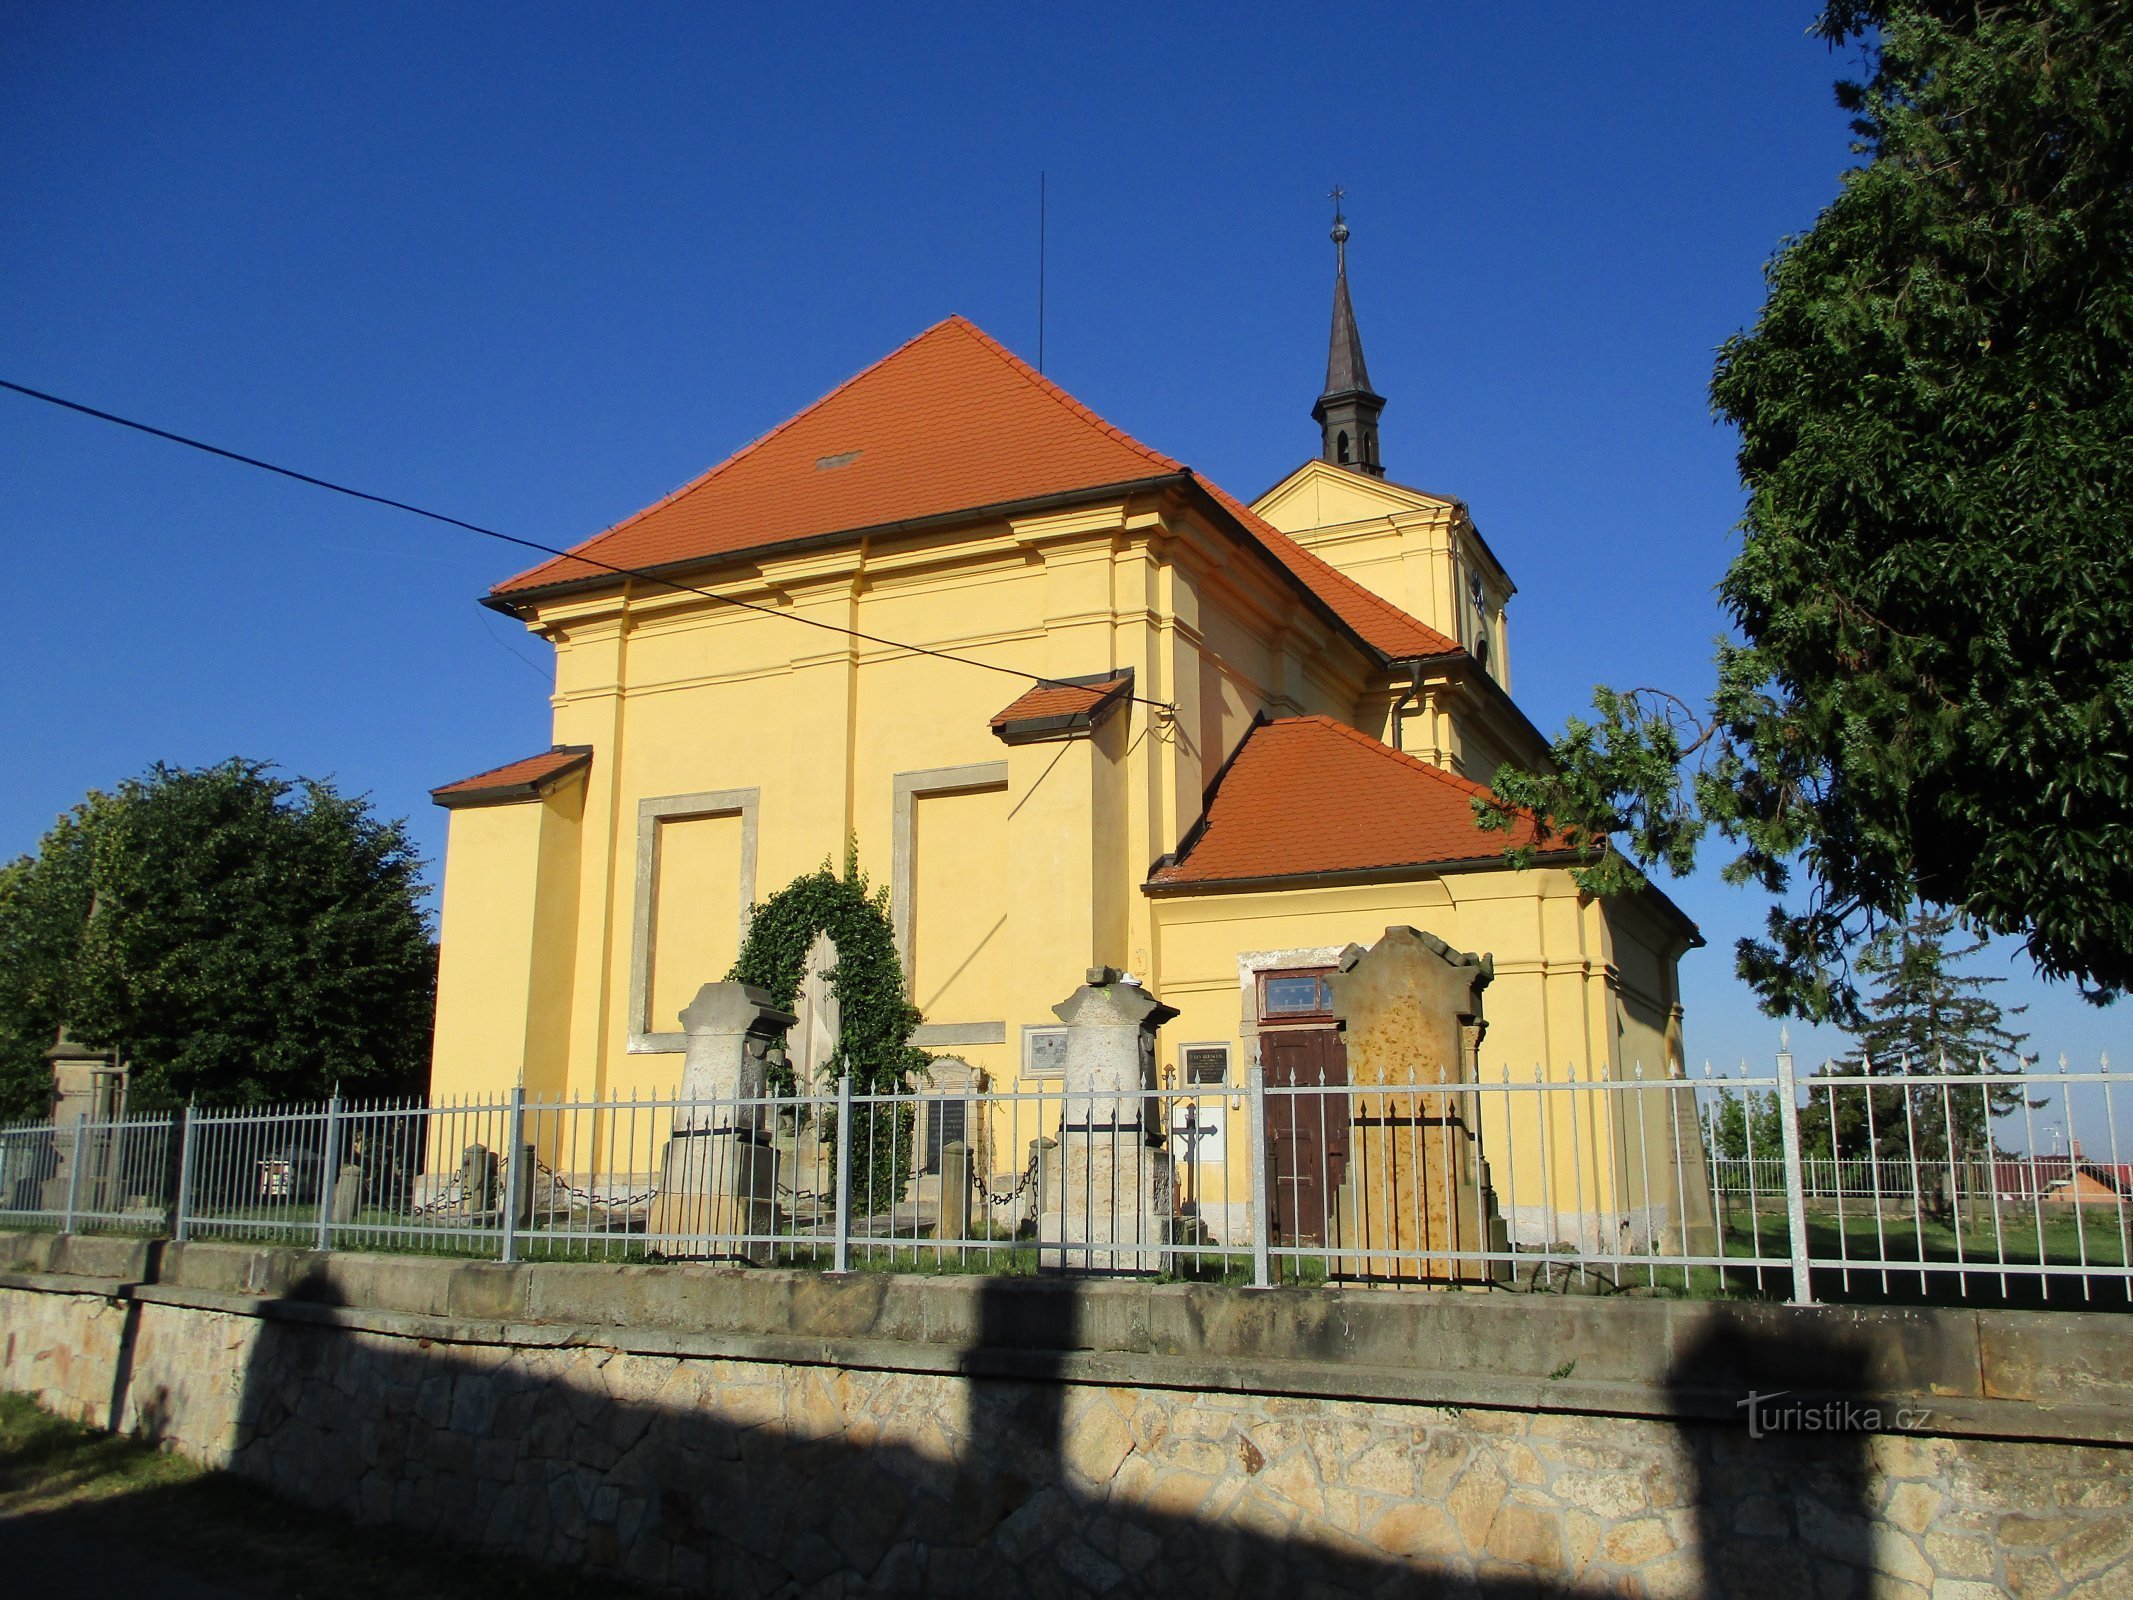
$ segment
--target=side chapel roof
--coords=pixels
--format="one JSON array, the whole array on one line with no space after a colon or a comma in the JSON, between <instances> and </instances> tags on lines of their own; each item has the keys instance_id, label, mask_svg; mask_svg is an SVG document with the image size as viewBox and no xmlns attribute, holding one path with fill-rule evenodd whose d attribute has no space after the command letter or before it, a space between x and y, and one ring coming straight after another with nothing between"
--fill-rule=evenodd
<instances>
[{"instance_id":1,"label":"side chapel roof","mask_svg":"<svg viewBox=\"0 0 2133 1600\"><path fill-rule=\"evenodd\" d=\"M1087 731L1125 701L1135 680L1131 667L1119 671L1039 683L1015 699L990 719L990 730L1009 744L1031 742L1045 737Z\"/></svg>"},{"instance_id":2,"label":"side chapel roof","mask_svg":"<svg viewBox=\"0 0 2133 1600\"><path fill-rule=\"evenodd\" d=\"M1306 716L1270 720L1252 728L1216 781L1200 821L1169 863L1158 867L1145 886L1152 893L1323 875L1357 875L1468 862L1500 866L1506 847L1549 843L1526 814L1506 833L1483 832L1473 816L1472 800L1490 794L1486 787L1390 747L1327 716Z\"/></svg>"},{"instance_id":3,"label":"side chapel roof","mask_svg":"<svg viewBox=\"0 0 2133 1600\"><path fill-rule=\"evenodd\" d=\"M1463 647L1332 568L1208 480L1111 425L961 316L937 324L687 485L572 549L496 585L489 600L503 606L547 592L608 582L612 567L661 571L1076 494L1174 483L1196 491L1250 543L1258 545L1316 605L1369 649L1393 661L1464 654Z\"/></svg>"},{"instance_id":4,"label":"side chapel roof","mask_svg":"<svg viewBox=\"0 0 2133 1600\"><path fill-rule=\"evenodd\" d=\"M447 808L534 798L560 779L589 764L593 754L592 746L561 746L431 789L433 802Z\"/></svg>"}]
</instances>

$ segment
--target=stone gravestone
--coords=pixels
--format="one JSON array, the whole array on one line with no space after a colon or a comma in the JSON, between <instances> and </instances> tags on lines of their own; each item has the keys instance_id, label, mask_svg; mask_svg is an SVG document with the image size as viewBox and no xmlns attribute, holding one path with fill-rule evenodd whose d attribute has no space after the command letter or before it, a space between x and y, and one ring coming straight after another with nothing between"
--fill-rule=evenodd
<instances>
[{"instance_id":1,"label":"stone gravestone","mask_svg":"<svg viewBox=\"0 0 2133 1600\"><path fill-rule=\"evenodd\" d=\"M775 1187L777 1158L766 1094L768 1061L782 1049L795 1017L776 1008L768 994L749 985L727 982L704 985L680 1016L687 1039L680 1095L684 1104L668 1142L646 1226L649 1236L680 1235L656 1246L670 1257L769 1261L777 1222Z\"/></svg>"},{"instance_id":2,"label":"stone gravestone","mask_svg":"<svg viewBox=\"0 0 2133 1600\"><path fill-rule=\"evenodd\" d=\"M1048 1269L1123 1274L1165 1271L1175 1207L1173 1166L1155 1090L1155 1032L1178 1013L1112 968L1089 968L1085 984L1053 1011L1067 1027L1063 1069L1063 1105L1056 1184L1047 1184L1040 1230L1040 1264Z\"/></svg>"},{"instance_id":3,"label":"stone gravestone","mask_svg":"<svg viewBox=\"0 0 2133 1600\"><path fill-rule=\"evenodd\" d=\"M825 930L818 932L805 955L802 980L795 1003L796 1017L791 1040L791 1057L797 1086L804 1092L825 1083L841 1037L841 1007L831 980L838 962L837 948Z\"/></svg>"},{"instance_id":4,"label":"stone gravestone","mask_svg":"<svg viewBox=\"0 0 2133 1600\"><path fill-rule=\"evenodd\" d=\"M1495 1206L1482 1157L1477 1095L1392 1086L1475 1083L1479 1042L1485 1029L1481 994L1494 976L1490 957L1457 952L1432 934L1396 925L1368 950L1351 944L1328 980L1345 1044L1352 1116L1351 1157L1337 1207L1339 1240L1356 1253L1334 1254L1330 1267L1338 1278L1454 1284L1485 1282L1491 1275L1488 1263L1427 1256L1433 1250L1480 1251L1491 1247ZM1418 1252L1397 1259L1365 1252Z\"/></svg>"}]
</instances>

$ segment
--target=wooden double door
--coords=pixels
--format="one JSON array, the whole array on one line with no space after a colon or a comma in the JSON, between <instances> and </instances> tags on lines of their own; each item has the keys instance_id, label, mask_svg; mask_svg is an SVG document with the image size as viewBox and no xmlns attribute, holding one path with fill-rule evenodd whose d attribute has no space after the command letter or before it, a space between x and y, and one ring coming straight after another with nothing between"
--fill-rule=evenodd
<instances>
[{"instance_id":1,"label":"wooden double door","mask_svg":"<svg viewBox=\"0 0 2133 1600\"><path fill-rule=\"evenodd\" d=\"M1343 1036L1336 1027L1264 1028L1260 1035L1260 1057L1267 1089L1316 1091L1322 1087L1328 1092L1270 1093L1266 1098L1269 1192L1272 1242L1283 1245L1326 1245L1333 1209L1347 1173L1351 1145L1347 1066Z\"/></svg>"}]
</instances>

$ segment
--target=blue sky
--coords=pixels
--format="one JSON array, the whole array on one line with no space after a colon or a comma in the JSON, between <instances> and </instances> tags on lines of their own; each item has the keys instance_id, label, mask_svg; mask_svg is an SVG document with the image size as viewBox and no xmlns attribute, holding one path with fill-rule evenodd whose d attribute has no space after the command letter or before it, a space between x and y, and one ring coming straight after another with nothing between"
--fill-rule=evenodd
<instances>
[{"instance_id":1,"label":"blue sky","mask_svg":"<svg viewBox=\"0 0 2133 1600\"><path fill-rule=\"evenodd\" d=\"M1594 682L1703 689L1741 490L1704 394L1715 348L1761 304L1761 267L1781 237L1809 226L1852 157L1829 87L1848 62L1805 35L1812 0L1697 7L917 7L46 5L16 3L0 23L0 375L536 539L569 544L669 490L943 315L959 311L1034 358L1038 172L1049 174L1048 372L1120 426L1249 496L1313 453L1331 276L1326 189L1348 186L1353 284L1394 478L1462 496L1522 588L1511 611L1516 694L1544 729L1586 705ZM472 602L522 562L509 550L0 395L0 521L11 606L0 648L0 855L23 851L81 793L144 768L248 754L367 793L437 860L445 829L426 789L547 743L546 647ZM1731 941L1760 924L1761 905L1706 872L1672 890L1711 938L1684 966L1691 1057L1767 1059L1777 1032L1731 975ZM2013 963L2005 998L2030 1000L2033 1047L2091 1064L2124 1027Z\"/></svg>"}]
</instances>

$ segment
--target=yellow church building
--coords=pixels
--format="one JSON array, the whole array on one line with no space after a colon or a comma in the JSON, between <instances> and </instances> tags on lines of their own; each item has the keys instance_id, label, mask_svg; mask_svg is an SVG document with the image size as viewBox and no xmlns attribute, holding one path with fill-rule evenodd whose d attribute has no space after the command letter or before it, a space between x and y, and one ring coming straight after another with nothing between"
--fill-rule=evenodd
<instances>
[{"instance_id":1,"label":"yellow church building","mask_svg":"<svg viewBox=\"0 0 2133 1600\"><path fill-rule=\"evenodd\" d=\"M1388 479L1345 270L1340 249L1327 386L1313 409L1321 450L1250 505L1104 420L959 316L940 322L679 490L558 557L499 583L486 599L554 646L553 747L433 791L450 812L432 1094L534 1093L583 1099L677 1083L682 1005L733 963L752 903L846 851L889 893L922 1045L1002 1089L1056 1073L1057 1005L1094 965L1126 969L1180 1014L1161 1032L1159 1070L1170 1083L1239 1083L1251 1062L1309 1063L1308 1034L1330 1030L1317 977L1345 948L1403 923L1493 960L1481 1078L1679 1072L1678 960L1698 933L1661 893L1601 902L1581 894L1558 854L1523 872L1504 865L1507 835L1480 831L1470 805L1501 764L1545 762L1546 743L1511 698L1510 577L1460 502Z\"/></svg>"}]
</instances>

